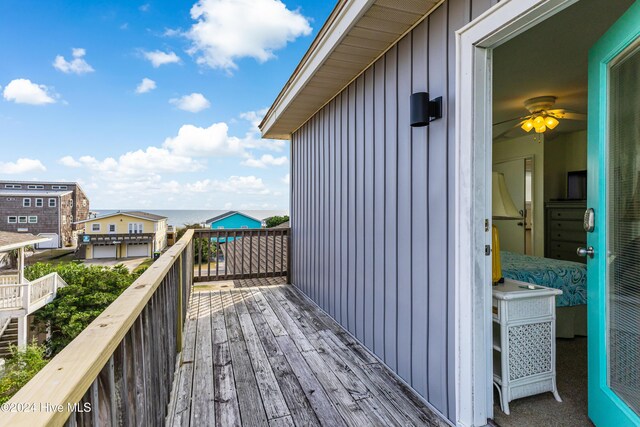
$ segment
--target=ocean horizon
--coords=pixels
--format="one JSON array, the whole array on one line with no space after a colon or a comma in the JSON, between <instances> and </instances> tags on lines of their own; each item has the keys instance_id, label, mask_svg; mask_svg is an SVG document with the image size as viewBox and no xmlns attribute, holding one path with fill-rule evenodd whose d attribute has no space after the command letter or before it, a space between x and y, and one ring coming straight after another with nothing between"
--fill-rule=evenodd
<instances>
[{"instance_id":1,"label":"ocean horizon","mask_svg":"<svg viewBox=\"0 0 640 427\"><path fill-rule=\"evenodd\" d=\"M218 210L179 210L163 209L159 210L149 209L92 209L91 211L99 215L103 215L117 212L136 211L141 211L167 217L168 219L168 225L172 225L176 227L181 227L190 224L203 224L209 219L217 216L229 211L224 209ZM238 210L257 219L263 219L274 216L290 215L287 210Z\"/></svg>"}]
</instances>

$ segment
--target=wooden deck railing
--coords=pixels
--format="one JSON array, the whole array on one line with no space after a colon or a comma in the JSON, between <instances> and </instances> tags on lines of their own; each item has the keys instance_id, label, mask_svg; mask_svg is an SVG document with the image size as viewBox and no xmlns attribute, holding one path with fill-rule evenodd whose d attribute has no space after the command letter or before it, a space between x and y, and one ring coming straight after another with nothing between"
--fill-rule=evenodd
<instances>
[{"instance_id":1,"label":"wooden deck railing","mask_svg":"<svg viewBox=\"0 0 640 427\"><path fill-rule=\"evenodd\" d=\"M177 355L182 347L182 330L193 278L193 231L189 229L182 239L164 254L76 338L55 357L4 406L15 410L3 412L0 425L37 427L41 426L82 425L139 425L156 426L163 425L170 397Z\"/></svg>"},{"instance_id":2,"label":"wooden deck railing","mask_svg":"<svg viewBox=\"0 0 640 427\"><path fill-rule=\"evenodd\" d=\"M270 228L266 229L201 229L195 230L194 243L196 262L194 269L194 278L196 282L288 276L290 270L289 265L289 228Z\"/></svg>"}]
</instances>

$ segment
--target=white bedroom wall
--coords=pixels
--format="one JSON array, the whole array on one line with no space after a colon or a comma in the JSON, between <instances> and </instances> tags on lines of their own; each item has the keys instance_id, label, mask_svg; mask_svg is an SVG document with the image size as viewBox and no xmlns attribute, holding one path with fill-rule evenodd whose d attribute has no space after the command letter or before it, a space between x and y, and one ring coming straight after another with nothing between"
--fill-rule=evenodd
<instances>
[{"instance_id":1,"label":"white bedroom wall","mask_svg":"<svg viewBox=\"0 0 640 427\"><path fill-rule=\"evenodd\" d=\"M545 159L544 180L544 202L555 199L566 199L567 172L583 170L587 169L587 130L574 132L559 134L552 140L545 141L545 148L544 155Z\"/></svg>"}]
</instances>

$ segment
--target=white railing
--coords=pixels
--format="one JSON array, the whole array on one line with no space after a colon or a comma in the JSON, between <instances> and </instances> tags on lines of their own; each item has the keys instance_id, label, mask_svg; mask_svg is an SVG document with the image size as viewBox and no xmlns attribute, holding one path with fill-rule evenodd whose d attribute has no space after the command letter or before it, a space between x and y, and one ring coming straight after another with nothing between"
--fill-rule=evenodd
<instances>
[{"instance_id":1,"label":"white railing","mask_svg":"<svg viewBox=\"0 0 640 427\"><path fill-rule=\"evenodd\" d=\"M13 274L9 275L0 275L0 285L4 285L17 284L19 283L19 276L16 274ZM26 278L25 281L26 283Z\"/></svg>"},{"instance_id":2,"label":"white railing","mask_svg":"<svg viewBox=\"0 0 640 427\"><path fill-rule=\"evenodd\" d=\"M7 311L24 310L24 313L12 313L15 314L29 314L35 311L55 298L58 288L66 286L66 282L56 273L54 272L32 281L24 280L25 283L19 284L0 284L0 312Z\"/></svg>"},{"instance_id":3,"label":"white railing","mask_svg":"<svg viewBox=\"0 0 640 427\"><path fill-rule=\"evenodd\" d=\"M23 287L29 286L27 284L23 285L15 284L2 284L0 287L0 310L17 309L23 308Z\"/></svg>"},{"instance_id":4,"label":"white railing","mask_svg":"<svg viewBox=\"0 0 640 427\"><path fill-rule=\"evenodd\" d=\"M37 279L31 281L29 285L30 295L30 304L36 303L42 299L56 294L58 288L62 286L66 286L66 284L62 278L58 274L54 272Z\"/></svg>"}]
</instances>

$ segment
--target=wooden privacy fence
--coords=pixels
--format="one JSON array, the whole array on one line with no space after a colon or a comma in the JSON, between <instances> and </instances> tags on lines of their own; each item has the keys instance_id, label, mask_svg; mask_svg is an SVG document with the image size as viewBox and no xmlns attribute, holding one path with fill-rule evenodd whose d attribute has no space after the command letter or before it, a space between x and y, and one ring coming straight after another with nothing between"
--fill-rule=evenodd
<instances>
[{"instance_id":1,"label":"wooden privacy fence","mask_svg":"<svg viewBox=\"0 0 640 427\"><path fill-rule=\"evenodd\" d=\"M6 409L0 418L0 425L37 427L42 426L108 426L131 425L162 426L167 412L178 352L182 349L182 331L193 278L193 230L188 230L180 241L164 254L77 337L55 357L5 405Z\"/></svg>"},{"instance_id":2,"label":"wooden privacy fence","mask_svg":"<svg viewBox=\"0 0 640 427\"><path fill-rule=\"evenodd\" d=\"M290 228L269 228L267 229L201 229L195 230L194 243L196 262L194 269L194 278L196 282L285 276L289 277L290 268L289 264Z\"/></svg>"}]
</instances>

